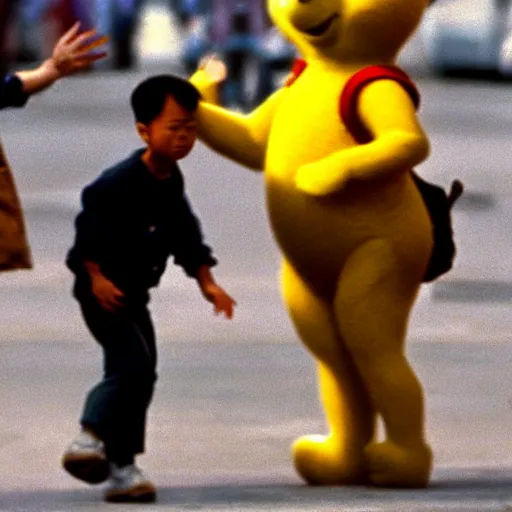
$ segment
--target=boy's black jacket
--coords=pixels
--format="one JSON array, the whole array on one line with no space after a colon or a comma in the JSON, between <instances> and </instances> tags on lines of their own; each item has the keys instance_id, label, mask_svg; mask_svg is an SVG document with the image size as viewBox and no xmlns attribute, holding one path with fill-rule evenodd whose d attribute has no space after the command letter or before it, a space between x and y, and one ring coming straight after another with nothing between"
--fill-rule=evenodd
<instances>
[{"instance_id":1,"label":"boy's black jacket","mask_svg":"<svg viewBox=\"0 0 512 512\"><path fill-rule=\"evenodd\" d=\"M183 178L178 166L174 164L170 178L158 179L151 174L141 159L144 149L140 149L125 160L105 171L82 191L82 210L77 217L75 242L68 254L66 264L79 277L86 277L82 261L89 260L99 264L103 274L123 291L143 291L157 285L166 267L167 258L174 255L174 262L182 267L188 276L194 277L198 268L203 265L214 266L216 262L209 247L204 244L199 222L192 211L185 195Z\"/></svg>"}]
</instances>

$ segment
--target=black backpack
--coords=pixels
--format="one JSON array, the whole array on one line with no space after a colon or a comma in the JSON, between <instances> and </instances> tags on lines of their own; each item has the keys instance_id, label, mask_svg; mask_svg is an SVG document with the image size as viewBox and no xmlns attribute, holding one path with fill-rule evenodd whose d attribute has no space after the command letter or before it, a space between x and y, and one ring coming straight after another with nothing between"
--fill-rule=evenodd
<instances>
[{"instance_id":1,"label":"black backpack","mask_svg":"<svg viewBox=\"0 0 512 512\"><path fill-rule=\"evenodd\" d=\"M429 214L433 228L433 248L428 267L422 282L429 282L436 279L451 269L456 253L456 249L453 237L453 233L451 215L451 209L456 200L463 194L463 184L458 180L453 181L448 196L443 188L425 181L414 172L412 172L413 179L420 192Z\"/></svg>"}]
</instances>

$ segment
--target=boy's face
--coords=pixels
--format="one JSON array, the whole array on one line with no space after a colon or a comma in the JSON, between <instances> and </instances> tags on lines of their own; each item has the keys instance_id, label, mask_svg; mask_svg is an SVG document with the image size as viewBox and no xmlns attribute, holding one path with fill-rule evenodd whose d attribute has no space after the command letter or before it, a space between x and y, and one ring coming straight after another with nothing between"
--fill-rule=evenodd
<instances>
[{"instance_id":1,"label":"boy's face","mask_svg":"<svg viewBox=\"0 0 512 512\"><path fill-rule=\"evenodd\" d=\"M137 128L141 136L151 150L157 157L177 160L184 158L191 150L195 142L197 134L197 130L195 118L193 113L188 112L177 103L172 96L168 96L161 112L156 118L147 125L137 123Z\"/></svg>"}]
</instances>

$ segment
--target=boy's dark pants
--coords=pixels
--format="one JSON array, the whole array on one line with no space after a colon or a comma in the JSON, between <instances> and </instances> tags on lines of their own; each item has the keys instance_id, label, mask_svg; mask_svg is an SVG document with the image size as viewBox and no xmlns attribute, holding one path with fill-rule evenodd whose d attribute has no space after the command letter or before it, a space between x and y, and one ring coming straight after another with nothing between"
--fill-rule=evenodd
<instances>
[{"instance_id":1,"label":"boy's dark pants","mask_svg":"<svg viewBox=\"0 0 512 512\"><path fill-rule=\"evenodd\" d=\"M118 313L111 313L100 307L91 293L79 293L75 295L80 304L84 319L91 333L102 347L104 354L104 379L90 391L86 400L81 422L82 426L90 428L104 442L107 458L112 462L122 465L133 463L134 456L144 451L146 412L151 401L156 378L156 348L154 331L146 300L139 300L130 302Z\"/></svg>"}]
</instances>

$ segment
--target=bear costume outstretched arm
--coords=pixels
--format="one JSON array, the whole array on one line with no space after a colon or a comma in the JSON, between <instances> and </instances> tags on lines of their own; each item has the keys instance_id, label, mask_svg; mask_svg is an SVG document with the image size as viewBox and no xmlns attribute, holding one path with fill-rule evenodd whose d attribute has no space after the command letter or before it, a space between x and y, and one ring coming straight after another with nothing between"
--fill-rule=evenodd
<instances>
[{"instance_id":1,"label":"bear costume outstretched arm","mask_svg":"<svg viewBox=\"0 0 512 512\"><path fill-rule=\"evenodd\" d=\"M268 136L275 111L284 93L282 89L277 91L251 113L246 115L231 111L204 101L200 101L196 114L198 125L198 136L204 143L215 151L253 170L261 171L264 167Z\"/></svg>"},{"instance_id":2,"label":"bear costume outstretched arm","mask_svg":"<svg viewBox=\"0 0 512 512\"><path fill-rule=\"evenodd\" d=\"M301 167L296 175L296 186L303 192L314 195L325 195L340 191L349 181L370 180L381 178L388 178L395 174L407 172L427 158L430 148L428 140L417 119L414 103L401 85L392 80L380 80L367 85L361 93L358 104L358 116L374 138L368 143L337 151L325 158Z\"/></svg>"}]
</instances>

